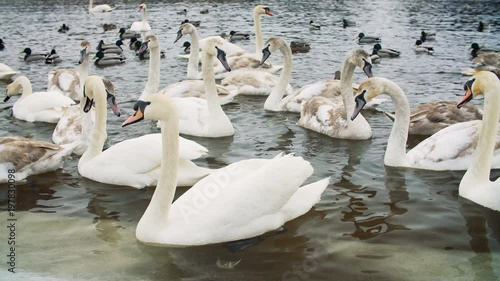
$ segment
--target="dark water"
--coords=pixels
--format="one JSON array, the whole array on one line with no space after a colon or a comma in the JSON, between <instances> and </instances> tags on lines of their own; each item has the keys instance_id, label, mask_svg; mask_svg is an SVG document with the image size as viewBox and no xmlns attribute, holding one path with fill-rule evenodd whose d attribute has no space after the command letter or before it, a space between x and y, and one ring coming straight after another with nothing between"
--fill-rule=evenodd
<instances>
[{"instance_id":1,"label":"dark water","mask_svg":"<svg viewBox=\"0 0 500 281\"><path fill-rule=\"evenodd\" d=\"M201 166L217 168L239 160L256 157L271 157L279 151L292 152L309 160L316 169L311 181L331 176L331 183L314 209L303 216L285 225L286 232L272 236L238 252L233 245L217 245L176 249L144 246L135 240L135 227L153 193L153 187L142 190L101 184L79 177L76 158L68 161L63 170L29 178L28 184L17 186L17 275L8 274L6 265L7 235L5 226L0 227L0 275L2 280L380 280L498 280L500 276L500 214L481 207L458 196L458 185L464 172L435 172L388 168L383 165L383 156L392 123L379 112L363 113L373 128L373 139L365 141L336 140L296 127L297 114L267 112L262 110L264 98L238 97L235 103L223 107L236 129L235 137L212 140L194 139L211 150L208 157L196 161ZM382 46L401 50L400 59L386 59L374 67L374 74L392 79L405 90L413 107L421 103L437 100L459 100L466 78L460 75L461 70L470 66L467 49L472 42L499 48L500 1L393 1L272 1L267 3L277 16L262 18L263 38L275 35L291 40L302 39L312 44L311 52L294 56L293 87L333 77L347 51L358 46L353 40L359 32L383 37ZM86 1L56 1L0 0L1 37L8 45L8 49L0 53L0 60L31 79L35 91L44 91L48 72L55 66L23 62L17 52L28 46L37 52L56 48L64 60L56 68L74 68L77 61L80 41L87 38L94 47L101 38L110 43L117 39L114 31L104 33L100 26L105 22L127 27L142 16L137 11L138 1L107 1L118 8L110 14L88 16ZM178 23L186 17L175 13L185 8L189 10L188 19L203 21L198 33L203 37L233 30L253 33L251 12L257 1L152 1L148 3L150 23L168 54L162 62L161 87L180 80L185 76L186 62L175 58L181 44L173 45ZM146 84L148 61L139 61L126 49L127 62L120 66L98 69L91 66L90 74L104 75L115 83L118 102L125 116L132 112L131 106ZM50 142L54 125L28 123L13 119L9 109L0 111L0 136L30 136ZM157 130L152 122L124 129L119 126L125 117L118 118L108 113L108 145ZM438 32L437 40L431 43L437 52L432 56L415 54L412 47L422 29ZM2 185L0 193L0 220L6 225L7 187ZM357 26L345 29L341 27L342 16L357 21ZM307 26L310 18L323 26L321 31L310 32ZM479 20L489 23L489 29L482 33L475 31ZM72 29L66 34L57 34L57 29L64 22ZM222 268L221 263L241 261L232 269ZM240 43L247 50L254 51L254 41ZM357 70L355 80L360 83L365 77ZM381 110L393 110L392 104L382 105ZM7 82L0 82L0 92L4 92ZM198 13L205 7L211 12L205 15ZM273 61L278 64L282 57L273 55ZM500 173L494 170L492 177L497 178ZM178 189L178 197L186 189Z\"/></svg>"}]
</instances>

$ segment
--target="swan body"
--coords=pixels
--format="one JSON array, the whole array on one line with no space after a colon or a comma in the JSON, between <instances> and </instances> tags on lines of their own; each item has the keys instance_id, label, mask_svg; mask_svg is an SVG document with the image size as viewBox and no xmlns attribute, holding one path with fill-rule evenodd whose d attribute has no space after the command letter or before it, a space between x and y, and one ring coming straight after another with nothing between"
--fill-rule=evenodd
<instances>
[{"instance_id":1,"label":"swan body","mask_svg":"<svg viewBox=\"0 0 500 281\"><path fill-rule=\"evenodd\" d=\"M162 120L162 160L160 178L150 203L137 225L136 236L139 241L149 244L175 246L192 246L219 243L254 237L278 228L285 223L309 211L313 205L319 201L322 193L328 185L328 178L301 187L304 181L314 172L309 162L299 157L281 154L272 159L252 159L240 161L219 169L198 182L172 203L174 197L179 165L178 154L178 126L177 107L166 95L148 95L136 114L128 118L122 126L133 124L143 119ZM202 197L207 204L197 205L196 199ZM136 115L140 112L145 112L140 118Z\"/></svg>"},{"instance_id":2,"label":"swan body","mask_svg":"<svg viewBox=\"0 0 500 281\"><path fill-rule=\"evenodd\" d=\"M360 85L356 99L356 108L353 114L352 118L356 118L356 115L363 107L364 102L369 100L378 95L384 93L390 96L396 108L395 121L388 142L384 159L384 164L388 166L397 167L403 167L430 170L466 170L471 163L476 145L479 139L479 129L481 125L481 121L477 120L473 121L458 123L443 129L421 142L410 151L406 152L406 145L408 134L410 115L409 103L404 93L398 85L387 79L378 77L374 77L367 80ZM500 150L496 150L492 163L492 168L500 168ZM497 137L496 147L500 149L500 132L495 129L494 133Z\"/></svg>"},{"instance_id":3,"label":"swan body","mask_svg":"<svg viewBox=\"0 0 500 281\"><path fill-rule=\"evenodd\" d=\"M14 104L13 109L13 115L15 118L29 122L38 122L57 123L67 108L75 103L73 100L65 96L61 93L57 91L41 92L32 93L32 87L28 78L24 76L19 76L12 83L7 86L7 96L4 100L5 103L11 96L18 95L22 88L22 95Z\"/></svg>"},{"instance_id":4,"label":"swan body","mask_svg":"<svg viewBox=\"0 0 500 281\"><path fill-rule=\"evenodd\" d=\"M23 59L24 61L29 62L41 60L45 60L47 58L48 54L49 53L32 53L32 51L30 48L26 48L20 53L24 53L25 55Z\"/></svg>"},{"instance_id":5,"label":"swan body","mask_svg":"<svg viewBox=\"0 0 500 281\"><path fill-rule=\"evenodd\" d=\"M487 72L479 72L466 83L466 94L457 106L459 107L466 103L474 97L484 95L484 110L485 114L482 121L476 149L473 155L473 159L461 181L459 187L459 195L487 208L500 212L500 180L490 181L490 169L495 168L492 163L496 163L495 159L500 158L497 152L499 147L498 120L500 116L500 81L494 74Z\"/></svg>"},{"instance_id":6,"label":"swan body","mask_svg":"<svg viewBox=\"0 0 500 281\"><path fill-rule=\"evenodd\" d=\"M20 72L15 71L11 68L5 64L1 63L0 64L0 80L7 80L11 79L11 77L19 73Z\"/></svg>"},{"instance_id":7,"label":"swan body","mask_svg":"<svg viewBox=\"0 0 500 281\"><path fill-rule=\"evenodd\" d=\"M433 47L429 46L426 46L422 45L422 41L420 40L416 40L416 42L413 48L415 52L420 53L424 53L433 54L434 52L434 51Z\"/></svg>"},{"instance_id":8,"label":"swan body","mask_svg":"<svg viewBox=\"0 0 500 281\"><path fill-rule=\"evenodd\" d=\"M104 12L110 12L114 10L116 8L113 8L110 6L106 4L104 4L93 6L93 0L89 0L89 13L95 13L95 12L99 13Z\"/></svg>"},{"instance_id":9,"label":"swan body","mask_svg":"<svg viewBox=\"0 0 500 281\"><path fill-rule=\"evenodd\" d=\"M227 88L231 92L237 93L239 95L261 95L267 96L272 92L273 88L278 85L278 77L270 73L262 71L252 70L248 70L244 71L236 71L225 78L221 81L221 85ZM293 94L293 90L290 84L286 85L285 95Z\"/></svg>"},{"instance_id":10,"label":"swan body","mask_svg":"<svg viewBox=\"0 0 500 281\"><path fill-rule=\"evenodd\" d=\"M144 38L146 33L152 30L147 20L147 5L143 3L139 5L139 9L138 10L139 12L143 11L143 17L142 21L138 22L133 22L130 28L131 31L140 32L142 35L143 40Z\"/></svg>"},{"instance_id":11,"label":"swan body","mask_svg":"<svg viewBox=\"0 0 500 281\"><path fill-rule=\"evenodd\" d=\"M366 43L375 43L380 42L382 41L380 37L368 36L361 32L361 34L360 32L356 38L356 39L359 44Z\"/></svg>"},{"instance_id":12,"label":"swan body","mask_svg":"<svg viewBox=\"0 0 500 281\"><path fill-rule=\"evenodd\" d=\"M90 76L85 81L86 98L84 112L88 112L95 101L96 111L96 121L89 146L78 162L78 172L85 177L103 183L128 186L139 188L156 184L159 176L161 160L161 134L150 134L137 138L126 140L116 144L102 152L105 140L106 122L106 90L101 78L96 76ZM211 170L198 167L190 161L203 155L207 152L205 148L194 142L179 138L181 144L179 164L180 165L178 185L191 185L208 174ZM108 98L111 108L118 113L116 103Z\"/></svg>"},{"instance_id":13,"label":"swan body","mask_svg":"<svg viewBox=\"0 0 500 281\"><path fill-rule=\"evenodd\" d=\"M45 142L27 138L17 137L0 137L0 183L5 183L14 176L15 181L19 182L29 176L40 174L56 170L62 167L63 162L71 153L73 146L61 146ZM13 169L16 173L11 173Z\"/></svg>"},{"instance_id":14,"label":"swan body","mask_svg":"<svg viewBox=\"0 0 500 281\"><path fill-rule=\"evenodd\" d=\"M354 109L354 105L352 85L354 70L356 66L362 68L368 77L372 77L370 56L363 49L354 49L348 53L343 63L343 69L341 72L341 80L340 84L341 90L341 96L334 98L328 98L321 96L314 96L303 103L300 118L296 125L336 138L342 139L363 140L371 138L372 134L371 128L366 119L362 118L353 123L348 116Z\"/></svg>"},{"instance_id":15,"label":"swan body","mask_svg":"<svg viewBox=\"0 0 500 281\"><path fill-rule=\"evenodd\" d=\"M456 103L451 101L439 101L422 104L410 112L410 118L409 135L426 135L430 136L447 127L454 124L474 120L481 120L483 115L482 110L476 106L471 104L466 104L460 109L456 109ZM390 118L393 122L395 119L395 115L384 111L384 114Z\"/></svg>"},{"instance_id":16,"label":"swan body","mask_svg":"<svg viewBox=\"0 0 500 281\"><path fill-rule=\"evenodd\" d=\"M180 132L188 135L204 137L222 137L234 135L234 129L229 119L222 109L220 103L215 82L213 67L213 58L216 56L225 67L230 70L225 59L226 55L218 46L223 44L223 39L214 38L209 41L207 46L204 50L202 67L204 88L205 88L206 99L192 97L178 98L172 98L178 107L180 114ZM139 100L150 94L154 94L158 91L160 70L159 59L160 54L158 38L153 35L148 35L146 40L141 48L149 48L150 52L150 65L148 79L146 86Z\"/></svg>"},{"instance_id":17,"label":"swan body","mask_svg":"<svg viewBox=\"0 0 500 281\"><path fill-rule=\"evenodd\" d=\"M171 97L181 98L186 97L192 97L204 99L207 99L204 83L202 80L183 80L183 81L176 83L170 85L158 91L158 93L167 95ZM216 85L219 100L221 105L229 104L233 100L237 93L226 87L222 85Z\"/></svg>"}]
</instances>

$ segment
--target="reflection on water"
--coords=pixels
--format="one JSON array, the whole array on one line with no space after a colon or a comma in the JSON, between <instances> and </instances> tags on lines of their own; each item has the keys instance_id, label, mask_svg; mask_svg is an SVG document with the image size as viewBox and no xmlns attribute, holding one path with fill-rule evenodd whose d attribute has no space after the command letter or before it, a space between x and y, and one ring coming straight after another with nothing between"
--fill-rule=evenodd
<instances>
[{"instance_id":1,"label":"reflection on water","mask_svg":"<svg viewBox=\"0 0 500 281\"><path fill-rule=\"evenodd\" d=\"M137 189L101 184L78 177L76 157L67 161L63 170L32 177L17 186L17 200L19 273L12 280L295 280L493 280L500 279L500 221L498 212L487 210L458 196L458 185L464 172L436 172L390 168L383 165L384 152L392 124L379 110L395 111L390 101L376 111L363 113L373 130L373 139L356 142L332 139L296 126L298 114L267 112L263 110L264 99L260 97L237 97L234 102L223 107L235 126L236 134L232 137L217 139L191 138L211 150L207 157L196 160L198 165L215 169L240 160L259 157L270 158L280 152L294 153L310 161L316 171L308 182L331 176L331 183L314 210L284 226L284 231L252 240L250 244L224 244L187 248L157 248L138 243L135 238L135 228L153 193L155 188ZM361 31L368 35L383 36L382 47L401 50L401 59L384 60L373 69L375 75L389 78L399 84L406 93L413 109L420 103L438 100L456 100L463 94L461 70L470 66L467 49L472 42L498 48L498 1L423 1L393 0L361 1L283 1L267 2L276 15L262 18L263 37L282 36L289 41L301 39L311 44L311 52L295 55L291 84L294 88L333 77L348 50L358 47L353 38ZM111 23L124 27L140 19L136 1L107 1L118 8L109 14L91 16L87 14L88 0L12 1L0 0L3 32L0 36L7 44L7 50L0 52L0 61L30 77L35 91L45 90L48 72L54 68L76 68L80 40L88 39L94 47L101 38L108 43L116 41L116 31L102 32L102 23ZM230 31L253 32L251 10L258 1L148 1L149 22L160 38L161 48L167 52L167 58L161 60L161 87L184 79L187 63L174 57L182 51L173 43L178 23L186 18L203 21L198 31L202 37ZM155 122L147 122L133 129L123 130L120 125L124 117L132 113L132 103L143 90L147 76L148 62L139 60L126 49L127 62L120 66L96 69L91 65L90 74L104 75L115 83L118 103L124 116L119 118L108 112L108 146L128 138L158 132ZM13 118L9 106L2 106L0 113L0 136L17 135L49 141L55 125L23 122ZM64 61L56 66L23 62L19 57L20 48L29 47L38 52L55 47ZM433 56L415 54L412 47L421 30L438 31L437 41L429 42L437 50ZM6 186L0 185L0 220L6 222L7 195ZM343 16L356 21L356 27L341 28ZM488 22L488 29L481 34L475 30L478 20ZM323 26L320 31L309 32L308 25L310 19ZM254 51L254 39L239 43L245 50ZM70 26L69 33L61 34L56 30L63 22ZM358 69L353 80L359 83L365 77ZM0 258L1 277L7 272L4 259ZM8 248L4 239L0 239L0 253ZM420 140L411 136L408 147L412 147ZM282 64L282 56L273 57L273 63ZM9 82L0 80L0 93ZM183 9L188 9L188 16L176 14ZM209 15L199 13L204 8L209 8ZM188 189L179 188L176 198ZM500 176L500 171L493 171L492 178ZM371 51L371 45L363 45L364 50ZM6 237L2 226L0 237ZM231 269L226 265L237 264Z\"/></svg>"}]
</instances>

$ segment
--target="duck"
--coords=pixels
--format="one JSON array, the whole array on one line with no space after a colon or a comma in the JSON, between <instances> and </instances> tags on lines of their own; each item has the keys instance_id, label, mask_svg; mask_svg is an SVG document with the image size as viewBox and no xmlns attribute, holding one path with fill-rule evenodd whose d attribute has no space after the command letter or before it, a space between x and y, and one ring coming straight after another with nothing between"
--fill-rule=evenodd
<instances>
[{"instance_id":1,"label":"duck","mask_svg":"<svg viewBox=\"0 0 500 281\"><path fill-rule=\"evenodd\" d=\"M18 183L30 176L50 172L62 168L63 163L71 153L74 147L70 145L62 146L57 145L42 141L29 138L19 137L0 137L0 183L7 183L13 176Z\"/></svg>"},{"instance_id":2,"label":"duck","mask_svg":"<svg viewBox=\"0 0 500 281\"><path fill-rule=\"evenodd\" d=\"M381 58L394 58L399 57L401 53L398 51L393 49L383 48L382 48L381 44L378 43L374 45L372 55L375 54L379 56Z\"/></svg>"},{"instance_id":3,"label":"duck","mask_svg":"<svg viewBox=\"0 0 500 281\"><path fill-rule=\"evenodd\" d=\"M3 51L5 48L5 43L0 37L0 51Z\"/></svg>"},{"instance_id":4,"label":"duck","mask_svg":"<svg viewBox=\"0 0 500 281\"><path fill-rule=\"evenodd\" d=\"M342 20L342 24L343 28L349 27L356 26L356 22L352 20L344 18Z\"/></svg>"},{"instance_id":5,"label":"duck","mask_svg":"<svg viewBox=\"0 0 500 281\"><path fill-rule=\"evenodd\" d=\"M57 123L67 108L75 103L72 99L68 98L58 91L38 92L33 93L31 83L26 76L19 76L12 83L7 86L7 95L3 102L7 102L12 96L18 95L22 89L21 97L14 104L12 109L14 118L30 122L38 122Z\"/></svg>"},{"instance_id":6,"label":"duck","mask_svg":"<svg viewBox=\"0 0 500 281\"><path fill-rule=\"evenodd\" d=\"M231 41L248 40L250 39L250 35L246 33L241 33L233 30L229 32L229 40Z\"/></svg>"},{"instance_id":7,"label":"duck","mask_svg":"<svg viewBox=\"0 0 500 281\"><path fill-rule=\"evenodd\" d=\"M482 32L483 32L486 26L484 22L480 21L477 28L477 31Z\"/></svg>"},{"instance_id":8,"label":"duck","mask_svg":"<svg viewBox=\"0 0 500 281\"><path fill-rule=\"evenodd\" d=\"M475 147L479 139L479 133L481 125L481 121L477 120L459 123L451 125L441 130L422 141L412 149L407 152L406 149L408 135L410 115L410 109L408 100L402 89L394 82L382 77L372 77L363 82L359 87L355 100L356 106L350 119L355 119L357 115L362 109L364 103L377 96L383 94L388 95L394 103L396 111L394 124L388 141L384 158L384 164L388 166L440 171L447 170L466 170L472 162ZM500 168L500 148L496 153L496 155L492 162L492 168ZM492 131L497 139L496 148L500 147L500 131ZM495 121L498 123L498 114Z\"/></svg>"},{"instance_id":9,"label":"duck","mask_svg":"<svg viewBox=\"0 0 500 281\"><path fill-rule=\"evenodd\" d=\"M24 50L19 53L24 53L25 55L23 59L24 61L29 62L41 60L45 60L48 54L49 53L32 53L32 50L29 48L25 48Z\"/></svg>"},{"instance_id":10,"label":"duck","mask_svg":"<svg viewBox=\"0 0 500 281\"><path fill-rule=\"evenodd\" d=\"M188 11L186 10L188 9L184 9L182 10L177 12L178 15L186 15Z\"/></svg>"},{"instance_id":11,"label":"duck","mask_svg":"<svg viewBox=\"0 0 500 281\"><path fill-rule=\"evenodd\" d=\"M96 5L98 6L93 6L93 0L89 0L89 13L91 14L95 13L99 13L110 12L114 10L116 8L110 6L106 4Z\"/></svg>"},{"instance_id":12,"label":"duck","mask_svg":"<svg viewBox=\"0 0 500 281\"><path fill-rule=\"evenodd\" d=\"M113 30L117 28L116 24L109 23L105 23L102 25L104 32L111 30ZM123 39L122 37L121 39Z\"/></svg>"},{"instance_id":13,"label":"duck","mask_svg":"<svg viewBox=\"0 0 500 281\"><path fill-rule=\"evenodd\" d=\"M373 49L372 52L372 54L370 56L372 63L372 64L376 64L380 63L382 59L381 58L378 54L377 50Z\"/></svg>"},{"instance_id":14,"label":"duck","mask_svg":"<svg viewBox=\"0 0 500 281\"><path fill-rule=\"evenodd\" d=\"M47 56L45 60L45 63L48 64L53 64L60 63L62 60L58 54L57 53L55 49L52 49L50 53Z\"/></svg>"},{"instance_id":15,"label":"duck","mask_svg":"<svg viewBox=\"0 0 500 281\"><path fill-rule=\"evenodd\" d=\"M430 136L451 125L472 120L481 120L483 115L482 110L477 106L470 104L464 105L463 109L460 110L456 108L456 102L452 101L437 101L419 105L418 107L411 111L410 116L409 135L415 135ZM393 121L396 119L395 115L386 111L382 112Z\"/></svg>"},{"instance_id":16,"label":"duck","mask_svg":"<svg viewBox=\"0 0 500 281\"><path fill-rule=\"evenodd\" d=\"M119 29L119 38L122 40L130 39L134 37L138 38L141 37L141 34L131 30L128 30L122 27L122 28Z\"/></svg>"},{"instance_id":17,"label":"duck","mask_svg":"<svg viewBox=\"0 0 500 281\"><path fill-rule=\"evenodd\" d=\"M161 120L161 132L162 142L160 174L157 186L148 206L138 223L136 230L136 237L140 242L153 245L176 246L194 246L226 242L255 237L278 228L288 221L292 220L308 212L320 199L329 182L329 177L306 185L302 184L315 172L309 162L298 156L280 154L272 159L248 159L233 163L210 174L194 185L172 203L176 191L177 173L180 164L178 139L180 118L179 109L169 96L157 94L147 96L137 108L136 113L123 123L122 127L137 124L143 120ZM203 206L195 203L200 194L212 194L205 198L207 204ZM221 178L228 179L221 182Z\"/></svg>"},{"instance_id":18,"label":"duck","mask_svg":"<svg viewBox=\"0 0 500 281\"><path fill-rule=\"evenodd\" d=\"M476 58L478 55L490 53L496 53L500 52L499 50L491 48L484 47L480 47L479 44L475 43L472 43L470 48L468 49L471 50L470 54L472 59Z\"/></svg>"},{"instance_id":19,"label":"duck","mask_svg":"<svg viewBox=\"0 0 500 281\"><path fill-rule=\"evenodd\" d=\"M311 48L309 44L305 42L301 41L291 41L290 44L290 46L292 53L304 53L309 52Z\"/></svg>"},{"instance_id":20,"label":"duck","mask_svg":"<svg viewBox=\"0 0 500 281\"><path fill-rule=\"evenodd\" d=\"M368 43L374 43L381 42L381 38L380 37L366 36L362 31L361 34L360 32L356 38L356 39L359 44Z\"/></svg>"},{"instance_id":21,"label":"duck","mask_svg":"<svg viewBox=\"0 0 500 281\"><path fill-rule=\"evenodd\" d=\"M373 77L371 59L368 53L362 49L354 49L348 52L344 60L341 72L340 91L340 96L335 96L330 98L320 95L316 95L303 102L301 110L301 116L297 123L298 126L315 131L333 138L355 140L365 140L371 138L372 131L370 126L364 117L355 120L349 119L348 114L354 110L355 106L353 96L353 89L352 85L355 67L362 68L367 77Z\"/></svg>"},{"instance_id":22,"label":"duck","mask_svg":"<svg viewBox=\"0 0 500 281\"><path fill-rule=\"evenodd\" d=\"M63 24L58 30L59 33L67 33L65 32L69 31L69 26L67 26L67 25L63 23Z\"/></svg>"},{"instance_id":23,"label":"duck","mask_svg":"<svg viewBox=\"0 0 500 281\"><path fill-rule=\"evenodd\" d=\"M187 19L185 19L185 20L181 22L181 24L186 23L191 23L193 26L198 27L200 26L201 22L202 21L191 21Z\"/></svg>"},{"instance_id":24,"label":"duck","mask_svg":"<svg viewBox=\"0 0 500 281\"><path fill-rule=\"evenodd\" d=\"M208 14L209 12L209 10L207 9L203 9L199 12L202 14Z\"/></svg>"},{"instance_id":25,"label":"duck","mask_svg":"<svg viewBox=\"0 0 500 281\"><path fill-rule=\"evenodd\" d=\"M141 60L146 60L150 59L150 53L148 47L147 49L147 44L143 44L142 42L138 41L137 40L136 45L141 42L141 46L137 49L136 54L139 58ZM166 54L165 51L161 50L160 51L160 58L165 58Z\"/></svg>"},{"instance_id":26,"label":"duck","mask_svg":"<svg viewBox=\"0 0 500 281\"><path fill-rule=\"evenodd\" d=\"M142 41L139 41L136 37L132 37L131 39L130 37L129 48L130 50L137 51L140 47L142 43Z\"/></svg>"},{"instance_id":27,"label":"duck","mask_svg":"<svg viewBox=\"0 0 500 281\"><path fill-rule=\"evenodd\" d=\"M109 45L105 44L103 40L100 40L95 50L102 51L106 54L122 54L123 50L121 46L125 45L121 39L118 39L114 45L110 44Z\"/></svg>"},{"instance_id":28,"label":"duck","mask_svg":"<svg viewBox=\"0 0 500 281\"><path fill-rule=\"evenodd\" d=\"M16 71L11 68L5 64L4 63L0 63L0 80L8 80L12 78L15 74L16 75L20 73Z\"/></svg>"},{"instance_id":29,"label":"duck","mask_svg":"<svg viewBox=\"0 0 500 281\"><path fill-rule=\"evenodd\" d=\"M484 53L486 54L481 54L475 57L475 58L471 61L477 65L488 66L493 66L499 68L500 68L500 53Z\"/></svg>"},{"instance_id":30,"label":"duck","mask_svg":"<svg viewBox=\"0 0 500 281\"><path fill-rule=\"evenodd\" d=\"M102 51L98 51L95 56L94 58L98 58L94 61L94 65L99 66L109 66L121 64L125 62L125 58L121 56L114 54L104 55L106 54Z\"/></svg>"},{"instance_id":31,"label":"duck","mask_svg":"<svg viewBox=\"0 0 500 281\"><path fill-rule=\"evenodd\" d=\"M140 188L156 185L158 181L162 159L161 160L162 139L160 134L148 134L137 138L129 139L115 144L103 151L107 119L106 112L106 100L110 101L104 84L101 78L97 76L89 76L84 83L85 100L83 110L86 115L95 102L96 116L96 123L92 131L91 139L88 147L78 162L78 171L81 176L102 183ZM176 142L180 144L179 168L176 172L179 186L192 186L212 170L196 166L191 160L198 158L206 154L208 150L195 142L183 138L177 137ZM118 109L115 105L110 108Z\"/></svg>"},{"instance_id":32,"label":"duck","mask_svg":"<svg viewBox=\"0 0 500 281\"><path fill-rule=\"evenodd\" d=\"M484 96L484 117L481 123L477 144L473 153L471 162L460 182L459 187L459 196L467 199L477 204L496 211L500 211L500 180L490 181L490 170L496 168L493 163L498 163L498 159L500 155L498 147L498 122L500 115L500 79L490 72L484 71L477 73L469 80L465 83L466 93L462 99L456 106L460 108L474 98L480 96Z\"/></svg>"},{"instance_id":33,"label":"duck","mask_svg":"<svg viewBox=\"0 0 500 281\"><path fill-rule=\"evenodd\" d=\"M426 46L422 45L422 41L420 40L416 40L416 42L413 48L414 49L416 53L422 53L433 54L434 52L434 51L433 47L429 46Z\"/></svg>"},{"instance_id":34,"label":"duck","mask_svg":"<svg viewBox=\"0 0 500 281\"><path fill-rule=\"evenodd\" d=\"M185 41L182 46L182 48L184 48L183 52L186 54L190 54L191 50L191 43L189 41Z\"/></svg>"},{"instance_id":35,"label":"duck","mask_svg":"<svg viewBox=\"0 0 500 281\"><path fill-rule=\"evenodd\" d=\"M159 92L164 95L181 96L173 98L182 114L181 117L180 130L182 134L194 136L216 138L230 136L234 135L234 128L230 120L221 108L213 70L213 61L215 57L226 67L230 70L226 60L224 51L218 46L222 46L224 40L219 38L212 38L207 41L207 48L204 49L202 68L203 78L203 84L193 84L189 80L181 82L184 86L176 88L183 93L176 93L172 90L164 89ZM160 45L157 36L153 35L148 35L146 40L141 48L149 48L150 54L148 80L139 100L143 100L145 96L157 93L159 88L160 66L159 60L160 54ZM201 92L192 88L196 88L200 89L206 99L191 96L191 91Z\"/></svg>"},{"instance_id":36,"label":"duck","mask_svg":"<svg viewBox=\"0 0 500 281\"><path fill-rule=\"evenodd\" d=\"M142 39L144 39L146 33L152 30L147 20L147 5L143 3L139 5L139 9L138 10L139 12L143 11L143 17L142 21L138 22L133 22L130 28L130 30L136 32L140 32L142 36Z\"/></svg>"},{"instance_id":37,"label":"duck","mask_svg":"<svg viewBox=\"0 0 500 281\"><path fill-rule=\"evenodd\" d=\"M229 65L232 70L252 70L250 69L266 71L270 73L274 73L280 70L282 66L274 66L268 63L260 65L260 59L257 59L253 54L239 53L241 54L228 56L227 60ZM181 25L178 31L176 40L173 42L177 42L183 35L189 34L191 38L192 49L199 49L199 43L198 34L196 28L189 23L186 23ZM198 62L199 52L190 52L187 70L187 79L199 79L203 77L202 73L198 72ZM230 75L229 71L222 65L216 62L214 71L216 79L223 79ZM220 42L225 42L221 47L221 50L227 41L218 36L208 38L212 39L216 39Z\"/></svg>"},{"instance_id":38,"label":"duck","mask_svg":"<svg viewBox=\"0 0 500 281\"><path fill-rule=\"evenodd\" d=\"M309 25L309 29L312 30L320 30L321 28L321 26L317 24L315 24L313 20L310 20Z\"/></svg>"},{"instance_id":39,"label":"duck","mask_svg":"<svg viewBox=\"0 0 500 281\"><path fill-rule=\"evenodd\" d=\"M435 40L436 36L436 33L434 32L426 32L422 30L421 32L420 39L423 42L433 40Z\"/></svg>"}]
</instances>

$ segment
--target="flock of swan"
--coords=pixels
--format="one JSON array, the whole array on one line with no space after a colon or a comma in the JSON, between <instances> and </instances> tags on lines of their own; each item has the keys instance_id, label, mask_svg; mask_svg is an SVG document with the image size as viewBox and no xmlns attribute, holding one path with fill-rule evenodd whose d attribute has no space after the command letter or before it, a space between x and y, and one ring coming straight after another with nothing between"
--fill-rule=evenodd
<instances>
[{"instance_id":1,"label":"flock of swan","mask_svg":"<svg viewBox=\"0 0 500 281\"><path fill-rule=\"evenodd\" d=\"M70 154L81 156L78 162L78 174L101 183L136 187L156 186L153 196L136 229L136 238L142 242L157 245L194 246L250 238L276 229L310 210L320 199L329 182L329 178L303 185L314 172L309 162L300 156L280 154L271 159L246 159L216 170L196 166L192 160L202 157L209 152L204 146L178 135L216 138L235 135L235 129L221 105L231 102L236 95L266 95L264 109L271 111L288 111L301 114L297 125L331 137L355 141L372 138L372 128L361 113L362 109L381 102L376 96L386 94L395 106L395 114L385 113L394 121L383 162L387 166L434 170L467 170L459 186L459 195L493 210L500 210L500 181L490 182L489 176L491 168L500 168L500 133L497 128L500 112L500 81L493 72L478 71L465 84L466 95L459 102L445 101L422 105L413 114L403 89L389 79L372 76L372 56L362 49L353 49L347 53L338 79L321 81L293 90L289 83L292 73L293 62L290 44L282 38L272 37L263 42L259 17L273 14L268 6L257 5L253 11L256 40L256 52L249 52L219 36L200 38L192 22L184 21L178 29L176 41L187 35L191 40L186 79L159 90L161 49L158 37L152 33L147 20L147 4L141 4L138 9L144 13L143 21L132 23L132 31L141 33L142 42L136 52L149 54L148 78L143 91L134 106L135 113L124 121L122 126L134 126L144 120L158 121L160 132L122 141L103 151L106 138L107 104L116 116L120 116L112 83L106 79L88 74L90 43L84 39L80 45L79 70L61 69L50 72L47 92L34 92L28 77L18 76L7 88L6 102L13 96L22 94L12 107L13 117L28 122L57 123L51 143L13 136L0 138L0 182L6 182L13 170L18 181L30 176L58 169ZM408 152L406 145L409 134L422 134L430 136ZM355 68L362 69L368 78L360 85L352 84ZM114 9L107 5L93 6L90 0L89 13L109 12ZM484 96L484 112L467 102L479 96ZM192 186L189 190L173 202L176 186ZM277 51L283 55L283 65L274 65L268 61ZM379 47L375 49L388 56L396 51ZM207 204L200 206L199 197L205 195ZM358 39L368 38L361 33Z\"/></svg>"}]
</instances>

